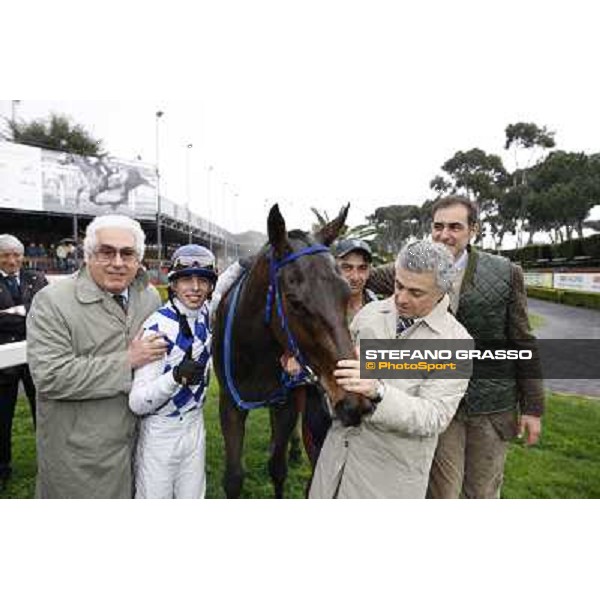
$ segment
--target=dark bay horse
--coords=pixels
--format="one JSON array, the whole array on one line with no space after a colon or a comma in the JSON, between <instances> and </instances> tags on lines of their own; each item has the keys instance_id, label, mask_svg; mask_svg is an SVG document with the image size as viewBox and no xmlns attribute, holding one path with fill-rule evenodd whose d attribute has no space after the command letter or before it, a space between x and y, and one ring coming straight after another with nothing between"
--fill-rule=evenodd
<instances>
[{"instance_id":1,"label":"dark bay horse","mask_svg":"<svg viewBox=\"0 0 600 600\"><path fill-rule=\"evenodd\" d=\"M259 253L249 269L222 298L217 311L213 337L213 360L220 387L220 422L225 444L226 462L223 485L228 498L239 498L243 482L242 454L246 419L250 408L267 405L270 409L271 435L269 472L274 485L276 497L282 497L287 470L287 447L297 416L295 405L282 387L280 359L285 352L295 356L299 362L315 375L326 392L335 413L345 425L358 425L362 416L373 409L365 397L347 393L337 385L333 372L338 360L354 357L354 348L346 321L346 309L350 288L338 272L328 247L336 238L346 219L348 206L334 219L313 236L297 230L288 232L279 208L276 204L270 211L267 224L269 242Z\"/></svg>"}]
</instances>

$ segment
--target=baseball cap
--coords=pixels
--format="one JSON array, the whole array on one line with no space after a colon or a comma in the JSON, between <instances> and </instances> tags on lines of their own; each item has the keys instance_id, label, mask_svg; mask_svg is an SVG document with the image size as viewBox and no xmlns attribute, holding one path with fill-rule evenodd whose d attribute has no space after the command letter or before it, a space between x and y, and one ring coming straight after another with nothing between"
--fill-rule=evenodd
<instances>
[{"instance_id":1,"label":"baseball cap","mask_svg":"<svg viewBox=\"0 0 600 600\"><path fill-rule=\"evenodd\" d=\"M333 253L336 258L342 258L352 252L360 252L364 254L368 262L372 262L372 252L370 246L365 241L358 239L345 239L337 243L333 249Z\"/></svg>"}]
</instances>

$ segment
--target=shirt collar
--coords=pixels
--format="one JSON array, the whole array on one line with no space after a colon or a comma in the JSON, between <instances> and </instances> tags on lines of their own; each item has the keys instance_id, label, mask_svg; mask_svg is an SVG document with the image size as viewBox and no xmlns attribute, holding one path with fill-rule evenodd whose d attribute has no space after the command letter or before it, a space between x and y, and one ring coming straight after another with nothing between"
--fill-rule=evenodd
<instances>
[{"instance_id":1,"label":"shirt collar","mask_svg":"<svg viewBox=\"0 0 600 600\"><path fill-rule=\"evenodd\" d=\"M0 274L5 278L7 278L11 276L11 275L7 273L2 270L0 270ZM18 270L18 272L12 275L12 276L16 277L17 282L20 284L20 273Z\"/></svg>"},{"instance_id":2,"label":"shirt collar","mask_svg":"<svg viewBox=\"0 0 600 600\"><path fill-rule=\"evenodd\" d=\"M184 315L189 318L197 318L200 311L200 309L191 309L187 307L178 299L175 296L172 300L173 303L182 315Z\"/></svg>"},{"instance_id":3,"label":"shirt collar","mask_svg":"<svg viewBox=\"0 0 600 600\"><path fill-rule=\"evenodd\" d=\"M424 322L432 329L438 333L442 333L444 329L444 324L449 306L449 298L446 293L427 316L415 319L415 323Z\"/></svg>"},{"instance_id":4,"label":"shirt collar","mask_svg":"<svg viewBox=\"0 0 600 600\"><path fill-rule=\"evenodd\" d=\"M468 261L468 252L466 248L465 248L459 257L455 260L454 265L455 269L458 270L463 270L466 268Z\"/></svg>"}]
</instances>

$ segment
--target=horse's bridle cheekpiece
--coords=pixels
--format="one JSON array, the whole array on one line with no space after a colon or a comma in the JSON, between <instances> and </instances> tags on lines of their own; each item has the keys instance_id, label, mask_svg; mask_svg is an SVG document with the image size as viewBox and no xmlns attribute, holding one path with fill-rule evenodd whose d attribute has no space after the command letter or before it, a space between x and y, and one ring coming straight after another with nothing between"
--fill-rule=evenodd
<instances>
[{"instance_id":1,"label":"horse's bridle cheekpiece","mask_svg":"<svg viewBox=\"0 0 600 600\"><path fill-rule=\"evenodd\" d=\"M296 341L289 327L283 306L277 275L282 268L303 256L317 254L331 251L328 247L321 244L315 244L286 255L279 260L275 259L273 248L269 252L269 283L266 300L265 311L265 325L270 323L274 304L280 320L281 328L285 333L290 354L297 360L302 369L300 375L292 377L283 377L282 386L265 399L249 402L242 399L233 380L231 342L234 316L240 291L247 276L245 273L236 283L231 302L227 314L224 341L224 368L226 384L230 395L238 407L244 410L249 410L281 402L287 399L286 390L308 382L316 382L316 376L304 358Z\"/></svg>"}]
</instances>

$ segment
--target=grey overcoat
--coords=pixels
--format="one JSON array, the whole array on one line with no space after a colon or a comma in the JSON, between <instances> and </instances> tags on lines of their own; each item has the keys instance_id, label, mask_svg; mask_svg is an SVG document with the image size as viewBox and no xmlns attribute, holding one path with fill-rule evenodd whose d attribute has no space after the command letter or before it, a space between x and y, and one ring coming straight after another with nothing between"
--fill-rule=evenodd
<instances>
[{"instance_id":1,"label":"grey overcoat","mask_svg":"<svg viewBox=\"0 0 600 600\"><path fill-rule=\"evenodd\" d=\"M84 267L72 277L50 285L36 295L27 322L28 361L38 394L37 413L37 450L38 470L36 496L43 498L132 498L132 455L135 438L135 418L128 408L128 396L132 382L132 371L127 359L127 346L140 330L144 320L161 305L159 294L141 270L129 288L129 307L126 315L111 295L97 286Z\"/></svg>"}]
</instances>

